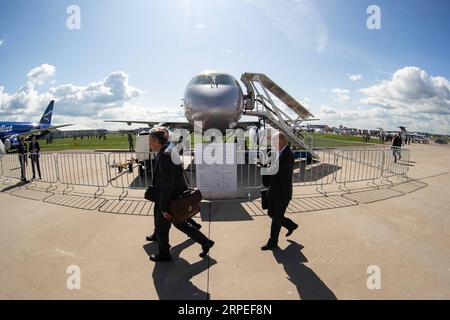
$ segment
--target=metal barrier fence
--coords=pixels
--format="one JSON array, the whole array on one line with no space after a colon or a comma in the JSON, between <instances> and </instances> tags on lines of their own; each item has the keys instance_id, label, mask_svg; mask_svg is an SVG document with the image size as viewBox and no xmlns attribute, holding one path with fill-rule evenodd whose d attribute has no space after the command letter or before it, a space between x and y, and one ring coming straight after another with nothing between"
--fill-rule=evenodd
<instances>
[{"instance_id":1,"label":"metal barrier fence","mask_svg":"<svg viewBox=\"0 0 450 320\"><path fill-rule=\"evenodd\" d=\"M124 152L122 153L110 153L108 156L108 172L111 186L115 188L138 188L136 189L146 188L151 185L152 181L153 168L155 160L155 153L146 153Z\"/></svg>"},{"instance_id":2,"label":"metal barrier fence","mask_svg":"<svg viewBox=\"0 0 450 320\"><path fill-rule=\"evenodd\" d=\"M18 154L8 154L3 157L2 164L2 168L3 173L2 173L5 178L20 179L21 179L21 168Z\"/></svg>"},{"instance_id":3,"label":"metal barrier fence","mask_svg":"<svg viewBox=\"0 0 450 320\"><path fill-rule=\"evenodd\" d=\"M306 151L293 151L296 158L294 165L293 182L294 186L319 186L330 184L332 184L334 180L336 170L338 169L335 163L335 153L331 150L324 149L320 150L315 150L315 152L318 156L320 160L318 161L314 160Z\"/></svg>"},{"instance_id":4,"label":"metal barrier fence","mask_svg":"<svg viewBox=\"0 0 450 320\"><path fill-rule=\"evenodd\" d=\"M28 155L24 160L25 174L28 180L33 175L32 164L39 160L42 182L55 183L59 182L69 186L85 186L103 188L109 185L115 188L128 189L144 189L151 185L155 159L155 154L151 153L121 152L108 154L100 153L40 153L38 158ZM319 158L318 160L313 159L310 154L303 150L294 152L296 158L293 176L293 186L320 186L334 184L344 184L353 182L370 181L404 175L409 172L410 150L399 148L354 148L352 149L319 149L315 151ZM256 153L245 152L239 156L245 157L245 164L237 164L237 186L238 190L259 188L262 186L261 169L255 160ZM18 154L8 154L0 157L0 175L6 178L21 179L21 162ZM195 152L191 150L181 154L181 159L191 185L196 187L196 167L194 163ZM37 168L34 176L39 176Z\"/></svg>"},{"instance_id":5,"label":"metal barrier fence","mask_svg":"<svg viewBox=\"0 0 450 320\"><path fill-rule=\"evenodd\" d=\"M335 152L336 157L335 161L335 165L341 169L336 174L336 183L342 184L354 182L367 181L378 179L382 177L385 158L385 150L381 149L348 149L344 150L340 150Z\"/></svg>"},{"instance_id":6,"label":"metal barrier fence","mask_svg":"<svg viewBox=\"0 0 450 320\"><path fill-rule=\"evenodd\" d=\"M383 174L383 178L387 178L397 176L405 175L408 173L410 165L410 150L397 147L392 147L390 150L386 149L386 156Z\"/></svg>"},{"instance_id":7,"label":"metal barrier fence","mask_svg":"<svg viewBox=\"0 0 450 320\"><path fill-rule=\"evenodd\" d=\"M105 187L109 184L106 158L105 154L101 153L59 153L56 158L57 160L57 172L60 183L68 185L88 186L97 187Z\"/></svg>"},{"instance_id":8,"label":"metal barrier fence","mask_svg":"<svg viewBox=\"0 0 450 320\"><path fill-rule=\"evenodd\" d=\"M4 156L0 154L0 177L4 176L3 175L3 158Z\"/></svg>"}]
</instances>

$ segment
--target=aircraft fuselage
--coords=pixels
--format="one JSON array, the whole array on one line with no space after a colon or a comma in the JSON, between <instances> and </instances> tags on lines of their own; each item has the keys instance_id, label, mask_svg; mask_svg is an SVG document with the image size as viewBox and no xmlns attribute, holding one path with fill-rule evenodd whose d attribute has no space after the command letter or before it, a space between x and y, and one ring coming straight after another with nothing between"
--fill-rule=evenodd
<instances>
[{"instance_id":1,"label":"aircraft fuselage","mask_svg":"<svg viewBox=\"0 0 450 320\"><path fill-rule=\"evenodd\" d=\"M189 83L186 88L184 96L184 107L186 119L194 126L194 122L201 121L203 131L214 128L223 131L234 126L238 122L242 115L243 111L243 94L242 89L236 79L230 75L224 73L212 72L204 72L194 77Z\"/></svg>"}]
</instances>

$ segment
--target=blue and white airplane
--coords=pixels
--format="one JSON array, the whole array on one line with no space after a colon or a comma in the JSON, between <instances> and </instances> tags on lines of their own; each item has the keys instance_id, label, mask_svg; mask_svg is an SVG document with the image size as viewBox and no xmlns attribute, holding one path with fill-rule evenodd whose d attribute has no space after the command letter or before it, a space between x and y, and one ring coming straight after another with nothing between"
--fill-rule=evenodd
<instances>
[{"instance_id":1,"label":"blue and white airplane","mask_svg":"<svg viewBox=\"0 0 450 320\"><path fill-rule=\"evenodd\" d=\"M23 122L4 122L0 121L0 139L4 145L6 151L17 147L19 143L20 137L27 137L31 135L39 136L55 130L55 129L69 126L72 124L67 124L55 126L51 126L52 115L53 111L54 104L54 100L52 100L45 111L40 120L39 123Z\"/></svg>"}]
</instances>

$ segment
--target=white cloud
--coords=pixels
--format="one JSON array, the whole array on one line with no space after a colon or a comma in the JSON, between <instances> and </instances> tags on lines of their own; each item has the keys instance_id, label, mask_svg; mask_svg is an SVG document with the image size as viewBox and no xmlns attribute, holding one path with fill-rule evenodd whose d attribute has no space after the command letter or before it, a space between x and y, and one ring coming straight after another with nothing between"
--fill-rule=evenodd
<instances>
[{"instance_id":1,"label":"white cloud","mask_svg":"<svg viewBox=\"0 0 450 320\"><path fill-rule=\"evenodd\" d=\"M327 105L321 105L320 110L320 114L337 114L337 110Z\"/></svg>"},{"instance_id":2,"label":"white cloud","mask_svg":"<svg viewBox=\"0 0 450 320\"><path fill-rule=\"evenodd\" d=\"M427 72L417 67L406 67L396 71L390 80L382 80L379 84L366 88L360 89L361 93L368 96L360 101L366 104L380 106L385 108L394 110L398 113L406 113L410 112L446 115L450 115L450 83L446 78L429 76Z\"/></svg>"},{"instance_id":3,"label":"white cloud","mask_svg":"<svg viewBox=\"0 0 450 320\"><path fill-rule=\"evenodd\" d=\"M39 85L43 83L48 79L54 76L56 71L56 68L52 65L46 64L44 64L31 70L27 75L27 80L30 84L35 85Z\"/></svg>"},{"instance_id":4,"label":"white cloud","mask_svg":"<svg viewBox=\"0 0 450 320\"><path fill-rule=\"evenodd\" d=\"M363 76L362 74L349 74L348 76L349 80L354 81L354 82L362 80Z\"/></svg>"},{"instance_id":5,"label":"white cloud","mask_svg":"<svg viewBox=\"0 0 450 320\"><path fill-rule=\"evenodd\" d=\"M320 53L325 51L328 41L328 29L318 9L315 1L309 0L246 0L246 2L251 4L260 9L288 39L295 48L300 49L304 49L309 50L314 49Z\"/></svg>"},{"instance_id":6,"label":"white cloud","mask_svg":"<svg viewBox=\"0 0 450 320\"><path fill-rule=\"evenodd\" d=\"M345 89L335 88L330 91L334 94L335 98L341 102L347 102L351 100L351 98L349 95L350 91L347 89Z\"/></svg>"},{"instance_id":7,"label":"white cloud","mask_svg":"<svg viewBox=\"0 0 450 320\"><path fill-rule=\"evenodd\" d=\"M29 120L33 117L37 117L42 114L43 110L50 100L56 99L55 115L63 115L63 117L82 120L91 119L98 119L109 110L121 109L131 103L141 95L142 91L130 85L128 75L121 71L113 72L105 78L99 81L91 83L85 86L78 86L71 84L63 84L49 89L48 92L41 93L37 91L36 86L44 83L55 75L56 69L53 65L45 64L31 70L27 75L26 84L20 88L17 92L9 93L5 92L3 87L0 87L0 115L11 120Z\"/></svg>"},{"instance_id":8,"label":"white cloud","mask_svg":"<svg viewBox=\"0 0 450 320\"><path fill-rule=\"evenodd\" d=\"M4 37L0 38L0 46L2 46L5 40L6 36L2 36Z\"/></svg>"},{"instance_id":9,"label":"white cloud","mask_svg":"<svg viewBox=\"0 0 450 320\"><path fill-rule=\"evenodd\" d=\"M369 87L360 89L360 93L366 96L360 101L367 106L360 108L343 110L327 106L322 106L317 116L325 123L336 126L341 124L345 126L367 129L374 129L378 127L382 127L387 130L393 130L401 126L406 126L409 131L420 131L433 133L450 134L450 82L443 77L434 77L429 75L422 69L415 67L406 67L396 71L391 78ZM331 91L336 94L347 94L349 90L336 88Z\"/></svg>"}]
</instances>

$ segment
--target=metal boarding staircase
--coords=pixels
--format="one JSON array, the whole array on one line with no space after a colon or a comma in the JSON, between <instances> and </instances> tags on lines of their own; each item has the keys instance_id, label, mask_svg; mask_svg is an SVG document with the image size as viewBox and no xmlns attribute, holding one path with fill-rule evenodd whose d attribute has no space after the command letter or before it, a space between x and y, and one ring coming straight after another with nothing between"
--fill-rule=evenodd
<instances>
[{"instance_id":1,"label":"metal boarding staircase","mask_svg":"<svg viewBox=\"0 0 450 320\"><path fill-rule=\"evenodd\" d=\"M264 74L256 73L244 73L241 78L247 90L247 100L245 106L245 115L256 116L263 119L272 127L283 132L293 147L297 149L303 149L309 152L315 160L319 160L319 156L313 151L313 140L312 136L301 128L300 124L304 121L313 116L309 111L280 87L272 80ZM275 104L271 96L271 94L282 102L292 111L296 114L297 118L293 119ZM257 84L262 90L262 94L258 89ZM308 144L307 140L311 141Z\"/></svg>"}]
</instances>

